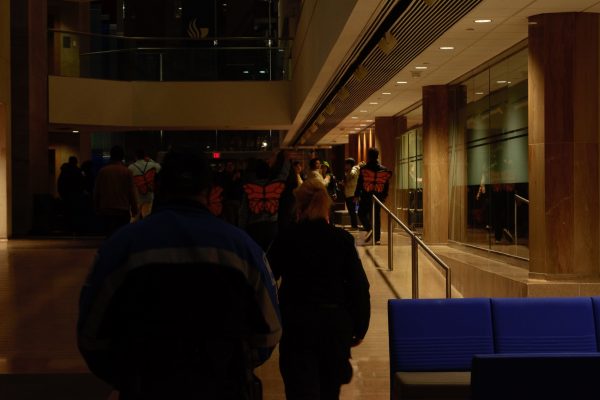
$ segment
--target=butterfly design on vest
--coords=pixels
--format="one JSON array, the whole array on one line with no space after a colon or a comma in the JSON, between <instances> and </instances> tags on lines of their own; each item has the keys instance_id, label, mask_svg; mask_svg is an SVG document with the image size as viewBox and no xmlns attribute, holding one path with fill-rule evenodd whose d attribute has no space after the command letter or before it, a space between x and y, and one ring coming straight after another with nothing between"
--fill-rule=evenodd
<instances>
[{"instance_id":1,"label":"butterfly design on vest","mask_svg":"<svg viewBox=\"0 0 600 400\"><path fill-rule=\"evenodd\" d=\"M139 193L143 195L154 191L154 182L156 174L156 169L152 168L139 175L134 176L133 179L135 185Z\"/></svg>"},{"instance_id":2,"label":"butterfly design on vest","mask_svg":"<svg viewBox=\"0 0 600 400\"><path fill-rule=\"evenodd\" d=\"M378 171L377 172L367 169L362 169L361 172L363 179L363 188L366 192L371 193L382 193L386 184L392 175L391 171L386 170Z\"/></svg>"},{"instance_id":3,"label":"butterfly design on vest","mask_svg":"<svg viewBox=\"0 0 600 400\"><path fill-rule=\"evenodd\" d=\"M220 216L222 212L223 208L223 188L220 186L214 186L210 188L208 199L208 203L207 207L212 214L216 216Z\"/></svg>"},{"instance_id":4,"label":"butterfly design on vest","mask_svg":"<svg viewBox=\"0 0 600 400\"><path fill-rule=\"evenodd\" d=\"M283 191L284 191L285 186L283 182L277 181L278 182L273 182L266 185L261 185L253 183L248 183L243 187L248 199L249 210L254 214L258 214L265 212L274 215L277 213L279 205L279 200Z\"/></svg>"}]
</instances>

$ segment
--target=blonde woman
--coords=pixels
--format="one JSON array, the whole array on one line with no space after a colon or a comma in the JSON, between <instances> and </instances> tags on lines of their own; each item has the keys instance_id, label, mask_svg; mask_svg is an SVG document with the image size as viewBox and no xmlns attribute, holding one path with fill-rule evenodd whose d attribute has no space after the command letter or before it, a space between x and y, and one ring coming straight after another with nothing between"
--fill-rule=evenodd
<instances>
[{"instance_id":1,"label":"blonde woman","mask_svg":"<svg viewBox=\"0 0 600 400\"><path fill-rule=\"evenodd\" d=\"M369 284L356 250L353 236L344 230L330 225L328 221L331 199L324 185L315 179L308 179L295 191L297 223L279 234L269 252L269 260L276 279L281 278L279 296L283 328L283 334L280 345L280 369L284 382L287 399L338 399L341 385L351 380L352 370L349 360L351 347L359 344L367 332L370 315Z\"/></svg>"}]
</instances>

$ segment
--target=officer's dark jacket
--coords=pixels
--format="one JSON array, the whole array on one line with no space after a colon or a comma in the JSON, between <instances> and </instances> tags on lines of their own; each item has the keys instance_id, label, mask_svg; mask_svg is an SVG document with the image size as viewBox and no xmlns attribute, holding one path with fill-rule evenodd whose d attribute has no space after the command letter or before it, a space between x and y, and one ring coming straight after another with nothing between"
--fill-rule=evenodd
<instances>
[{"instance_id":1,"label":"officer's dark jacket","mask_svg":"<svg viewBox=\"0 0 600 400\"><path fill-rule=\"evenodd\" d=\"M278 305L273 277L261 249L242 231L213 216L204 208L196 204L178 204L160 208L148 218L120 230L102 245L81 294L78 327L78 346L91 371L125 393L141 393L139 398L169 398L181 391L187 397L200 396L204 398L245 398L237 393L224 393L238 389L253 367L265 361L279 340L281 333Z\"/></svg>"}]
</instances>

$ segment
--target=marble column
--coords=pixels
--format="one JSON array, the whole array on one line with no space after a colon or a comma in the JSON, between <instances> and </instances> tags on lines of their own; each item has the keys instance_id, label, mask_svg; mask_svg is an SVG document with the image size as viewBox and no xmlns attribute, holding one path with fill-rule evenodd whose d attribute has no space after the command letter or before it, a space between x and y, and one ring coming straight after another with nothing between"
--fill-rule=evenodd
<instances>
[{"instance_id":1,"label":"marble column","mask_svg":"<svg viewBox=\"0 0 600 400\"><path fill-rule=\"evenodd\" d=\"M10 153L7 148L10 146L11 118L11 67L10 36L10 0L0 0L0 239L7 238L10 227L9 208L10 158Z\"/></svg>"},{"instance_id":2,"label":"marble column","mask_svg":"<svg viewBox=\"0 0 600 400\"><path fill-rule=\"evenodd\" d=\"M423 240L429 244L443 244L448 242L448 218L449 212L448 197L448 158L450 113L449 104L449 87L444 85L423 86Z\"/></svg>"},{"instance_id":3,"label":"marble column","mask_svg":"<svg viewBox=\"0 0 600 400\"><path fill-rule=\"evenodd\" d=\"M379 162L392 171L396 172L396 140L400 135L406 131L407 122L406 117L401 116L399 117L376 117L375 122L375 131L376 143L380 153ZM395 175L390 183L389 194L386 204L394 212L395 196Z\"/></svg>"},{"instance_id":4,"label":"marble column","mask_svg":"<svg viewBox=\"0 0 600 400\"><path fill-rule=\"evenodd\" d=\"M379 158L381 164L396 173L395 169L396 165L396 138L406 131L407 122L405 117L375 117L375 143L380 153ZM393 175L389 184L389 191L385 204L392 212L396 213L395 207L396 195L396 177ZM382 230L387 232L387 214L382 212L381 224Z\"/></svg>"},{"instance_id":5,"label":"marble column","mask_svg":"<svg viewBox=\"0 0 600 400\"><path fill-rule=\"evenodd\" d=\"M90 160L92 155L91 152L92 147L91 132L87 131L80 131L79 136L79 162L81 163L87 160Z\"/></svg>"},{"instance_id":6,"label":"marble column","mask_svg":"<svg viewBox=\"0 0 600 400\"><path fill-rule=\"evenodd\" d=\"M449 87L450 99L449 105L450 109L449 138L449 214L448 218L449 222L449 239L460 242L467 242L467 224L468 208L467 155L465 118L460 118L460 112L466 108L467 98L467 89L465 85L454 85Z\"/></svg>"},{"instance_id":7,"label":"marble column","mask_svg":"<svg viewBox=\"0 0 600 400\"><path fill-rule=\"evenodd\" d=\"M393 170L395 159L395 137L396 133L395 130L394 117L375 117L375 146L379 151L379 159L382 164Z\"/></svg>"},{"instance_id":8,"label":"marble column","mask_svg":"<svg viewBox=\"0 0 600 400\"><path fill-rule=\"evenodd\" d=\"M343 178L344 174L345 147L344 145L337 145L332 147L331 155L331 159L329 160L332 171L338 181ZM344 202L341 198L337 202Z\"/></svg>"},{"instance_id":9,"label":"marble column","mask_svg":"<svg viewBox=\"0 0 600 400\"><path fill-rule=\"evenodd\" d=\"M12 0L11 5L11 70L12 75L11 104L12 140L11 144L12 158L12 234L19 235L30 233L34 222L46 226L48 216L42 212L44 200L49 196L48 135L48 94L47 15L47 0ZM34 217L34 201L38 211Z\"/></svg>"},{"instance_id":10,"label":"marble column","mask_svg":"<svg viewBox=\"0 0 600 400\"><path fill-rule=\"evenodd\" d=\"M359 135L357 134L349 134L348 139L347 149L346 153L347 157L351 157L354 158L358 163L359 155Z\"/></svg>"},{"instance_id":11,"label":"marble column","mask_svg":"<svg viewBox=\"0 0 600 400\"><path fill-rule=\"evenodd\" d=\"M9 150L11 126L10 117L11 95L10 90L11 86L10 37L10 0L0 0L0 239L7 238L10 227L8 214L9 206L10 158ZM0 342L3 348L0 354L0 373L8 373L11 369L11 358L10 349L14 348L15 337L13 333L15 317L11 305L14 301L11 288L12 280L12 270L9 266L8 260L7 243L0 242L0 307L3 311L2 322L0 332Z\"/></svg>"},{"instance_id":12,"label":"marble column","mask_svg":"<svg viewBox=\"0 0 600 400\"><path fill-rule=\"evenodd\" d=\"M529 185L530 209L529 220L530 234L530 276L535 278L558 279L598 276L600 267L599 248L599 165L598 161L599 67L599 14L573 13L532 15L529 19Z\"/></svg>"}]
</instances>

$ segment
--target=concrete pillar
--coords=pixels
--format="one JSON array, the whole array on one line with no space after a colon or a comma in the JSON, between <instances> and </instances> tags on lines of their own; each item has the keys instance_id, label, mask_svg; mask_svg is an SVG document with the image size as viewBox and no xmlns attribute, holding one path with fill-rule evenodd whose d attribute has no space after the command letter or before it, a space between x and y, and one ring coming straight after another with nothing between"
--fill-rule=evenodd
<instances>
[{"instance_id":1,"label":"concrete pillar","mask_svg":"<svg viewBox=\"0 0 600 400\"><path fill-rule=\"evenodd\" d=\"M529 184L530 210L529 218L530 240L530 275L535 278L558 279L598 276L600 267L599 250L599 178L598 145L599 42L598 15L582 13L559 13L533 16L529 18Z\"/></svg>"},{"instance_id":2,"label":"concrete pillar","mask_svg":"<svg viewBox=\"0 0 600 400\"><path fill-rule=\"evenodd\" d=\"M449 101L449 87L445 85L423 86L423 240L429 244L441 244L448 242L448 157L450 112Z\"/></svg>"}]
</instances>

